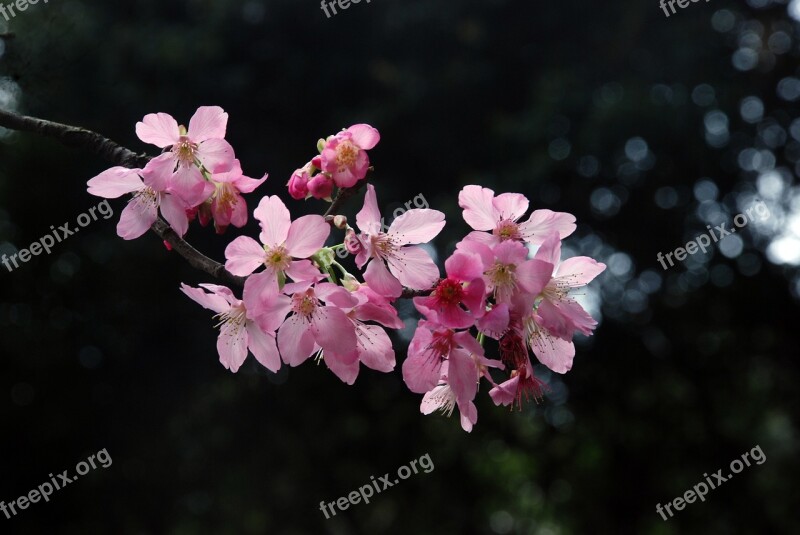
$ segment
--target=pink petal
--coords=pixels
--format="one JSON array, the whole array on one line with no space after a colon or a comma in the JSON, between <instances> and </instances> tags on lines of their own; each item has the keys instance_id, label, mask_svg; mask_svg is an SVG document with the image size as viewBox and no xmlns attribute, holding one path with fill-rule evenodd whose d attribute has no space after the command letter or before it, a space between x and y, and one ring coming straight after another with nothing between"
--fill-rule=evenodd
<instances>
[{"instance_id":1,"label":"pink petal","mask_svg":"<svg viewBox=\"0 0 800 535\"><path fill-rule=\"evenodd\" d=\"M260 222L261 228L260 239L262 243L270 247L281 245L286 241L291 225L291 218L290 213L281 199L277 196L265 196L261 200L254 212L254 217Z\"/></svg>"},{"instance_id":2,"label":"pink petal","mask_svg":"<svg viewBox=\"0 0 800 535\"><path fill-rule=\"evenodd\" d=\"M248 355L248 350L247 346L248 340L247 332L243 324L230 321L227 321L222 325L218 339L217 347L220 358L220 362L234 373L238 371Z\"/></svg>"},{"instance_id":3,"label":"pink petal","mask_svg":"<svg viewBox=\"0 0 800 535\"><path fill-rule=\"evenodd\" d=\"M227 311L231 308L229 303L222 297L213 293L209 293L200 288L194 288L182 283L180 289L185 294L191 299L202 306L219 314Z\"/></svg>"},{"instance_id":4,"label":"pink petal","mask_svg":"<svg viewBox=\"0 0 800 535\"><path fill-rule=\"evenodd\" d=\"M535 259L545 261L555 266L559 265L561 253L561 240L556 232L551 233L544 239L534 257Z\"/></svg>"},{"instance_id":5,"label":"pink petal","mask_svg":"<svg viewBox=\"0 0 800 535\"><path fill-rule=\"evenodd\" d=\"M384 329L376 325L359 325L356 330L358 338L358 352L360 361L366 366L374 370L386 373L393 371L396 365L395 355L391 341Z\"/></svg>"},{"instance_id":6,"label":"pink petal","mask_svg":"<svg viewBox=\"0 0 800 535\"><path fill-rule=\"evenodd\" d=\"M474 361L469 352L457 348L452 351L448 360L449 364L448 371L448 382L455 393L459 403L463 403L474 400L477 390L478 374Z\"/></svg>"},{"instance_id":7,"label":"pink petal","mask_svg":"<svg viewBox=\"0 0 800 535\"><path fill-rule=\"evenodd\" d=\"M226 261L225 265L227 270L234 275L241 276L245 276L249 275L265 262L266 256L264 249L258 242L247 236L238 237L226 247L225 253Z\"/></svg>"},{"instance_id":8,"label":"pink petal","mask_svg":"<svg viewBox=\"0 0 800 535\"><path fill-rule=\"evenodd\" d=\"M367 124L358 124L346 129L352 136L352 141L362 149L369 150L375 147L380 140L380 135L377 129Z\"/></svg>"},{"instance_id":9,"label":"pink petal","mask_svg":"<svg viewBox=\"0 0 800 535\"><path fill-rule=\"evenodd\" d=\"M392 273L401 283L409 288L417 290L423 290L431 288L439 278L440 274L438 268L425 250L418 246L408 246L395 251L392 255L387 258L389 268Z\"/></svg>"},{"instance_id":10,"label":"pink petal","mask_svg":"<svg viewBox=\"0 0 800 535\"><path fill-rule=\"evenodd\" d=\"M533 352L541 363L556 373L564 374L571 369L573 360L575 355L575 348L572 342L551 336L545 332L541 332L532 338L531 343Z\"/></svg>"},{"instance_id":11,"label":"pink petal","mask_svg":"<svg viewBox=\"0 0 800 535\"><path fill-rule=\"evenodd\" d=\"M479 318L483 316L485 312L485 306L486 286L482 278L478 278L467 284L465 288L465 295L463 299L463 303L469 310L472 314L474 318Z\"/></svg>"},{"instance_id":12,"label":"pink petal","mask_svg":"<svg viewBox=\"0 0 800 535\"><path fill-rule=\"evenodd\" d=\"M237 228L241 228L246 225L248 218L247 202L240 195L237 200L233 205L231 209L230 222L232 224Z\"/></svg>"},{"instance_id":13,"label":"pink petal","mask_svg":"<svg viewBox=\"0 0 800 535\"><path fill-rule=\"evenodd\" d=\"M430 331L422 326L417 328L408 349L408 356L403 363L402 367L403 379L411 392L422 394L435 388L441 375L442 359L440 355L436 355L430 348L433 339Z\"/></svg>"},{"instance_id":14,"label":"pink petal","mask_svg":"<svg viewBox=\"0 0 800 535\"><path fill-rule=\"evenodd\" d=\"M288 232L285 244L288 253L295 258L305 258L309 257L321 249L330 234L331 228L324 218L318 215L306 215L292 222Z\"/></svg>"},{"instance_id":15,"label":"pink petal","mask_svg":"<svg viewBox=\"0 0 800 535\"><path fill-rule=\"evenodd\" d=\"M368 183L363 206L356 216L356 223L360 231L368 234L375 235L381 232L381 214L377 203L377 199L374 186Z\"/></svg>"},{"instance_id":16,"label":"pink petal","mask_svg":"<svg viewBox=\"0 0 800 535\"><path fill-rule=\"evenodd\" d=\"M122 167L113 167L101 173L87 182L87 191L91 194L96 196L110 199L114 199L131 192L137 191L143 187L143 182L139 174L140 170L136 169L129 169Z\"/></svg>"},{"instance_id":17,"label":"pink petal","mask_svg":"<svg viewBox=\"0 0 800 535\"><path fill-rule=\"evenodd\" d=\"M497 405L502 405L507 406L513 403L516 398L517 389L519 384L520 376L518 374L512 378L491 389L489 394L496 406Z\"/></svg>"},{"instance_id":18,"label":"pink petal","mask_svg":"<svg viewBox=\"0 0 800 535\"><path fill-rule=\"evenodd\" d=\"M325 302L344 309L350 309L354 307L358 304L358 299L348 291L342 287L329 283L321 283L316 285L315 290L316 296Z\"/></svg>"},{"instance_id":19,"label":"pink petal","mask_svg":"<svg viewBox=\"0 0 800 535\"><path fill-rule=\"evenodd\" d=\"M209 198L214 193L214 186L205 180L198 167L181 167L171 176L168 191L178 196L190 207L195 207L201 204Z\"/></svg>"},{"instance_id":20,"label":"pink petal","mask_svg":"<svg viewBox=\"0 0 800 535\"><path fill-rule=\"evenodd\" d=\"M459 194L459 205L463 210L463 216L465 220L474 230L487 231L494 229L499 219L496 214L493 204L494 193L492 190L475 185L468 185L463 188Z\"/></svg>"},{"instance_id":21,"label":"pink petal","mask_svg":"<svg viewBox=\"0 0 800 535\"><path fill-rule=\"evenodd\" d=\"M287 319L279 329L277 339L279 348L283 361L293 367L300 365L311 356L314 351L314 340L309 329L309 322L302 320L298 315L293 315Z\"/></svg>"},{"instance_id":22,"label":"pink petal","mask_svg":"<svg viewBox=\"0 0 800 535\"><path fill-rule=\"evenodd\" d=\"M159 192L167 190L175 170L175 160L172 153L165 153L150 160L142 171L141 174L145 185L153 189L154 191Z\"/></svg>"},{"instance_id":23,"label":"pink petal","mask_svg":"<svg viewBox=\"0 0 800 535\"><path fill-rule=\"evenodd\" d=\"M445 215L441 212L437 210L425 209L411 209L394 220L390 226L388 233L395 240L396 245L417 244L429 242L439 234L445 225Z\"/></svg>"},{"instance_id":24,"label":"pink petal","mask_svg":"<svg viewBox=\"0 0 800 535\"><path fill-rule=\"evenodd\" d=\"M527 212L529 205L528 199L523 195L515 193L503 193L494 198L493 203L496 213L499 217L499 219L516 221Z\"/></svg>"},{"instance_id":25,"label":"pink petal","mask_svg":"<svg viewBox=\"0 0 800 535\"><path fill-rule=\"evenodd\" d=\"M249 348L255 357L264 367L273 372L277 372L281 366L281 359L276 344L276 340L274 336L263 332L254 322L247 322L248 342Z\"/></svg>"},{"instance_id":26,"label":"pink petal","mask_svg":"<svg viewBox=\"0 0 800 535\"><path fill-rule=\"evenodd\" d=\"M203 106L198 109L190 120L187 136L195 143L199 143L209 139L221 139L225 137L228 118L228 114L220 107L216 106Z\"/></svg>"},{"instance_id":27,"label":"pink petal","mask_svg":"<svg viewBox=\"0 0 800 535\"><path fill-rule=\"evenodd\" d=\"M179 140L180 135L178 123L172 116L165 113L159 113L155 114L149 114L144 117L142 121L136 124L136 134L143 142L152 144L158 147L163 148L171 146Z\"/></svg>"},{"instance_id":28,"label":"pink petal","mask_svg":"<svg viewBox=\"0 0 800 535\"><path fill-rule=\"evenodd\" d=\"M499 340L506 331L509 325L510 317L509 308L507 304L503 303L493 307L493 308L475 323L479 331L495 339Z\"/></svg>"},{"instance_id":29,"label":"pink petal","mask_svg":"<svg viewBox=\"0 0 800 535\"><path fill-rule=\"evenodd\" d=\"M247 278L244 288L243 299L247 312L247 317L255 321L264 332L271 333L277 330L283 323L287 315L291 310L291 298L279 292L276 278L268 272L261 272Z\"/></svg>"},{"instance_id":30,"label":"pink petal","mask_svg":"<svg viewBox=\"0 0 800 535\"><path fill-rule=\"evenodd\" d=\"M560 212L555 212L543 209L534 211L526 222L520 224L519 229L525 241L532 244L540 244L552 232L556 233L560 239L564 239L573 233L576 229L575 218L572 214Z\"/></svg>"},{"instance_id":31,"label":"pink petal","mask_svg":"<svg viewBox=\"0 0 800 535\"><path fill-rule=\"evenodd\" d=\"M390 298L398 298L402 293L402 285L396 277L389 272L382 260L378 259L373 259L369 264L364 274L364 278L369 287L378 294Z\"/></svg>"},{"instance_id":32,"label":"pink petal","mask_svg":"<svg viewBox=\"0 0 800 535\"><path fill-rule=\"evenodd\" d=\"M553 269L553 265L545 261L533 259L533 260L526 261L517 266L516 275L518 283L522 290L530 294L537 295L543 290L550 280Z\"/></svg>"},{"instance_id":33,"label":"pink petal","mask_svg":"<svg viewBox=\"0 0 800 535\"><path fill-rule=\"evenodd\" d=\"M587 284L605 270L606 265L588 257L580 256L582 257L574 257L563 261L558 267L555 278L562 284L573 288L583 286Z\"/></svg>"},{"instance_id":34,"label":"pink petal","mask_svg":"<svg viewBox=\"0 0 800 535\"><path fill-rule=\"evenodd\" d=\"M341 380L346 384L350 385L354 384L359 372L359 360L355 351L343 358L331 352L327 351L323 353L323 359L330 370Z\"/></svg>"},{"instance_id":35,"label":"pink petal","mask_svg":"<svg viewBox=\"0 0 800 535\"><path fill-rule=\"evenodd\" d=\"M483 263L479 256L469 253L457 251L445 261L445 269L448 277L461 281L471 281L482 277L483 273Z\"/></svg>"},{"instance_id":36,"label":"pink petal","mask_svg":"<svg viewBox=\"0 0 800 535\"><path fill-rule=\"evenodd\" d=\"M460 413L460 422L463 430L467 432L471 432L478 419L477 409L473 402L471 401L463 404L459 403L458 405Z\"/></svg>"},{"instance_id":37,"label":"pink petal","mask_svg":"<svg viewBox=\"0 0 800 535\"><path fill-rule=\"evenodd\" d=\"M129 202L122 212L117 227L117 232L119 236L126 240L130 240L138 238L147 232L155 221L157 217L157 208L155 202L152 202L149 197L141 195L137 195Z\"/></svg>"},{"instance_id":38,"label":"pink petal","mask_svg":"<svg viewBox=\"0 0 800 535\"><path fill-rule=\"evenodd\" d=\"M266 174L260 179L255 179L243 176L235 180L234 184L237 189L242 193L250 193L252 192L266 181L268 177L268 174Z\"/></svg>"},{"instance_id":39,"label":"pink petal","mask_svg":"<svg viewBox=\"0 0 800 535\"><path fill-rule=\"evenodd\" d=\"M165 219L179 236L183 237L187 232L189 224L186 212L186 206L176 197L169 194L160 194L160 210Z\"/></svg>"},{"instance_id":40,"label":"pink petal","mask_svg":"<svg viewBox=\"0 0 800 535\"><path fill-rule=\"evenodd\" d=\"M528 248L522 243L517 241L509 240L501 243L494 247L493 251L495 255L496 259L499 263L508 265L510 264L517 265L522 263L527 259L529 252Z\"/></svg>"},{"instance_id":41,"label":"pink petal","mask_svg":"<svg viewBox=\"0 0 800 535\"><path fill-rule=\"evenodd\" d=\"M290 265L286 270L286 274L293 280L297 282L316 282L325 278L320 272L318 268L309 260L292 261Z\"/></svg>"},{"instance_id":42,"label":"pink petal","mask_svg":"<svg viewBox=\"0 0 800 535\"><path fill-rule=\"evenodd\" d=\"M216 173L230 170L234 163L234 150L228 142L222 139L209 139L199 144L195 154L200 163L208 170Z\"/></svg>"},{"instance_id":43,"label":"pink petal","mask_svg":"<svg viewBox=\"0 0 800 535\"><path fill-rule=\"evenodd\" d=\"M357 348L357 341L353 324L342 310L334 306L319 307L312 317L310 331L316 343L325 350L342 355L349 355Z\"/></svg>"}]
</instances>

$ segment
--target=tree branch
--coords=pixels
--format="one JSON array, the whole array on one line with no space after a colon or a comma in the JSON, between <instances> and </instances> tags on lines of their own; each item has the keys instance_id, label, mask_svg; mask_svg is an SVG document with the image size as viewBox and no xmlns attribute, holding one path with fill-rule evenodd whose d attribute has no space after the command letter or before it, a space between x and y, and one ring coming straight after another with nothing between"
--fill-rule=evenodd
<instances>
[{"instance_id":1,"label":"tree branch","mask_svg":"<svg viewBox=\"0 0 800 535\"><path fill-rule=\"evenodd\" d=\"M131 168L143 168L151 158L145 154L138 154L95 132L81 128L0 110L0 126L14 130L33 133L52 138L69 147L85 148L120 166ZM150 229L169 245L192 266L228 283L240 287L244 285L244 278L234 276L227 271L223 265L205 256L182 238L159 216Z\"/></svg>"}]
</instances>

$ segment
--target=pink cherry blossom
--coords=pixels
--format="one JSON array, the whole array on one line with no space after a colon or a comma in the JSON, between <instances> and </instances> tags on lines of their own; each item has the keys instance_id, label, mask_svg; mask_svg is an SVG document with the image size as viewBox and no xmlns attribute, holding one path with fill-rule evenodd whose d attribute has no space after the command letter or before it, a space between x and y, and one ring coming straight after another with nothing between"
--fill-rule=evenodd
<instances>
[{"instance_id":1,"label":"pink cherry blossom","mask_svg":"<svg viewBox=\"0 0 800 535\"><path fill-rule=\"evenodd\" d=\"M135 239L143 235L157 219L159 209L166 220L179 236L183 236L188 229L188 220L186 215L187 205L179 196L174 195L169 184L170 170L165 168L165 160L154 159L149 162L143 170L114 167L105 171L87 182L88 192L96 196L113 199L129 193L134 194L121 214L117 229L118 235L127 240Z\"/></svg>"},{"instance_id":2,"label":"pink cherry blossom","mask_svg":"<svg viewBox=\"0 0 800 535\"><path fill-rule=\"evenodd\" d=\"M325 172L329 174L337 186L341 188L351 187L366 176L369 166L369 158L367 152L376 146L380 139L379 131L366 124L357 124L329 138L325 143L321 152L318 166Z\"/></svg>"},{"instance_id":3,"label":"pink cherry blossom","mask_svg":"<svg viewBox=\"0 0 800 535\"><path fill-rule=\"evenodd\" d=\"M160 148L169 148L172 159L178 164L184 167L193 167L198 163L211 172L223 172L229 170L233 164L234 154L232 147L224 140L229 115L217 106L204 106L199 108L190 120L188 131L177 123L171 115L164 113L148 114L136 126L136 134L143 142L155 145Z\"/></svg>"},{"instance_id":4,"label":"pink cherry blossom","mask_svg":"<svg viewBox=\"0 0 800 535\"><path fill-rule=\"evenodd\" d=\"M330 227L323 217L316 215L307 215L292 221L289 211L278 196L264 196L254 212L254 216L260 223L262 230L260 234L261 244L248 236L241 236L232 241L225 250L226 268L230 273L239 276L249 276L260 266L264 265L267 269L250 277L251 285L245 289L244 300L248 301L250 292L260 294L272 282L285 273L297 281L306 281L309 273L319 274L307 259L321 249L330 233Z\"/></svg>"},{"instance_id":5,"label":"pink cherry blossom","mask_svg":"<svg viewBox=\"0 0 800 535\"><path fill-rule=\"evenodd\" d=\"M354 324L343 309L350 309L358 304L358 300L343 288L329 283L320 283L314 286L306 283L293 285L291 313L278 330L278 345L283 361L293 367L301 364L315 353L321 349L326 363L335 373L347 376L347 369L358 362L357 339Z\"/></svg>"},{"instance_id":6,"label":"pink cherry blossom","mask_svg":"<svg viewBox=\"0 0 800 535\"><path fill-rule=\"evenodd\" d=\"M439 270L426 251L415 244L427 243L440 233L445 224L445 215L440 211L428 209L411 209L393 221L387 232L383 232L381 216L378 206L374 187L369 183L363 207L356 217L357 226L361 232L360 238L363 248L356 257L356 264L360 269L368 263L364 278L371 288L383 296L396 298L401 295L403 286L418 290L429 289L439 278Z\"/></svg>"},{"instance_id":7,"label":"pink cherry blossom","mask_svg":"<svg viewBox=\"0 0 800 535\"><path fill-rule=\"evenodd\" d=\"M231 224L238 228L242 227L247 223L248 215L247 205L242 193L250 193L266 181L269 176L265 174L261 179L254 179L244 175L238 158L229 171L211 174L211 183L214 187L213 193L206 201L210 214L213 218L217 232L221 234Z\"/></svg>"},{"instance_id":8,"label":"pink cherry blossom","mask_svg":"<svg viewBox=\"0 0 800 535\"><path fill-rule=\"evenodd\" d=\"M479 256L469 253L457 252L445 261L447 277L439 282L431 294L425 297L417 297L413 300L417 309L430 320L452 329L461 329L470 327L485 313L485 284L483 280L483 265Z\"/></svg>"},{"instance_id":9,"label":"pink cherry blossom","mask_svg":"<svg viewBox=\"0 0 800 535\"><path fill-rule=\"evenodd\" d=\"M561 243L556 233L550 233L535 255L535 259L541 260L555 266L552 277L542 291L543 299L538 309L542 324L552 334L562 339L571 340L575 330L590 336L597 323L571 295L572 291L586 285L606 269L606 265L588 257L574 257L560 262Z\"/></svg>"},{"instance_id":10,"label":"pink cherry blossom","mask_svg":"<svg viewBox=\"0 0 800 535\"><path fill-rule=\"evenodd\" d=\"M528 210L529 200L521 194L507 193L495 196L493 190L475 185L467 185L459 192L459 205L463 210L463 219L476 231L468 234L467 239L479 241L492 246L507 240L522 241L533 244L540 244L550 232L556 231L562 239L573 233L576 228L574 215L541 209L534 211L526 222L518 222Z\"/></svg>"},{"instance_id":11,"label":"pink cherry blossom","mask_svg":"<svg viewBox=\"0 0 800 535\"><path fill-rule=\"evenodd\" d=\"M550 280L553 266L541 260L528 259L529 249L521 242L509 240L501 242L492 248L481 242L465 239L457 244L457 249L474 253L482 260L484 276L488 292L492 293L497 303L509 303L514 295L520 291L537 296Z\"/></svg>"},{"instance_id":12,"label":"pink cherry blossom","mask_svg":"<svg viewBox=\"0 0 800 535\"><path fill-rule=\"evenodd\" d=\"M274 330L264 331L253 319L248 316L248 312L242 301L235 298L231 290L225 287L211 284L202 284L200 289L181 284L181 289L186 295L204 307L217 313L220 329L217 346L221 364L236 374L246 358L249 350L264 367L274 372L278 371L281 365L280 356L278 352Z\"/></svg>"}]
</instances>

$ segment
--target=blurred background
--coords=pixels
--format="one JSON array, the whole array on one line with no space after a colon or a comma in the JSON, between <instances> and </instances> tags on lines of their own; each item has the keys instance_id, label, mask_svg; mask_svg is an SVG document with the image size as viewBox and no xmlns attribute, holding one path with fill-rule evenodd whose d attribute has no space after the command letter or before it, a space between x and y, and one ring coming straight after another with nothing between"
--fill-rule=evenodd
<instances>
[{"instance_id":1,"label":"blurred background","mask_svg":"<svg viewBox=\"0 0 800 535\"><path fill-rule=\"evenodd\" d=\"M284 183L314 153L316 140L360 121L379 127L383 140L371 154L381 208L387 213L420 194L450 222L434 244L440 262L468 230L457 206L457 192L467 183L528 195L534 207L574 213L580 227L565 243L564 255L591 255L609 267L580 297L600 323L594 337L579 339L574 369L564 377L539 370L551 388L543 403L510 413L479 393L479 421L471 435L462 431L457 418L419 415L420 397L407 391L400 375L363 371L352 388L313 362L272 376L251 358L235 376L218 363L212 317L178 291L179 283L211 282L161 245L155 234L124 243L114 231L123 200L113 202L115 217L99 221L11 273L0 267L0 500L10 501L105 447L113 461L9 520L0 515L1 533L240 534L369 534L798 533L798 471L800 242L800 0L699 1L667 18L656 1L587 2L423 0L361 2L327 19L316 0L140 0L134 3L53 0L31 6L7 23L0 17L0 45L0 107L96 130L138 152L149 150L135 138L134 124L149 112L167 111L185 123L199 105L220 105L230 113L228 134L247 175L271 177L248 201L253 208L262 194L283 194L294 215L324 211L324 202L288 200ZM0 253L11 255L99 202L85 192L85 182L109 165L88 151L65 149L50 139L0 129ZM771 215L666 271L655 259L738 214L761 200ZM319 507L427 453L436 466L327 521ZM664 522L655 506L669 502L758 444L767 458ZM218 260L230 238L257 228L216 236L211 228L192 227L187 239ZM409 328L399 333L395 347L404 348L416 320L409 302L400 306ZM347 206L348 216L361 207L360 196Z\"/></svg>"}]
</instances>

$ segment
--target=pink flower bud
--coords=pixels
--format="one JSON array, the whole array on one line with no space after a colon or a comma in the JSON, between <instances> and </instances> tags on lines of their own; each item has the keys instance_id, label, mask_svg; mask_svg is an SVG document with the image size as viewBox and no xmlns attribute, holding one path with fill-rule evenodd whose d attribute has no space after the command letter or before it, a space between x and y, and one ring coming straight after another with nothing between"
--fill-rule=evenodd
<instances>
[{"instance_id":1,"label":"pink flower bud","mask_svg":"<svg viewBox=\"0 0 800 535\"><path fill-rule=\"evenodd\" d=\"M347 230L345 237L344 242L345 247L350 254L356 255L363 249L363 245L357 236L352 228Z\"/></svg>"}]
</instances>

